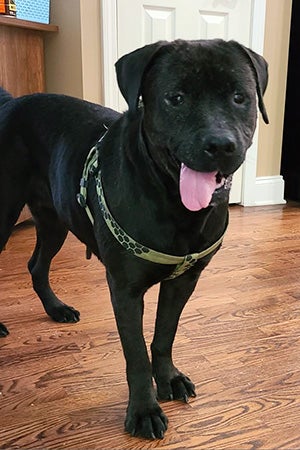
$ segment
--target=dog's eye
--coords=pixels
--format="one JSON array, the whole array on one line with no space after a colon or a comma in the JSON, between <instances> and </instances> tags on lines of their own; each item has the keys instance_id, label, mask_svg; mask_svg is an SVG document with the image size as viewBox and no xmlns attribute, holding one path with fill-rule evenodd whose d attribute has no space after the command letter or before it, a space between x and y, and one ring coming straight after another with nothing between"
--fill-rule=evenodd
<instances>
[{"instance_id":1,"label":"dog's eye","mask_svg":"<svg viewBox=\"0 0 300 450\"><path fill-rule=\"evenodd\" d=\"M176 94L166 94L165 99L165 101L167 104L175 107L180 105L184 102L184 98L182 94L178 93Z\"/></svg>"},{"instance_id":2,"label":"dog's eye","mask_svg":"<svg viewBox=\"0 0 300 450\"><path fill-rule=\"evenodd\" d=\"M233 99L236 104L240 104L244 103L245 99L244 95L239 93L235 93L234 96L234 98Z\"/></svg>"}]
</instances>

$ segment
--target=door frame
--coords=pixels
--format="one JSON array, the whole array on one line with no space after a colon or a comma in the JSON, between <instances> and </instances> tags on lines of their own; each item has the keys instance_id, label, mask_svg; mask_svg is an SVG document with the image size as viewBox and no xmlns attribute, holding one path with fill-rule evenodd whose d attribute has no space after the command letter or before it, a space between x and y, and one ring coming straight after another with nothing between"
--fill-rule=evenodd
<instances>
[{"instance_id":1,"label":"door frame","mask_svg":"<svg viewBox=\"0 0 300 450\"><path fill-rule=\"evenodd\" d=\"M118 57L117 46L117 0L101 0L102 45L103 59L103 81L104 105L114 109L118 109L118 92L114 89L112 81L116 77L114 65ZM252 145L247 152L246 158L243 165L242 180L241 205L245 206L256 205L256 185L258 138L259 120L257 126ZM266 0L252 0L252 18L250 42L251 49L260 54L263 54L264 44Z\"/></svg>"}]
</instances>

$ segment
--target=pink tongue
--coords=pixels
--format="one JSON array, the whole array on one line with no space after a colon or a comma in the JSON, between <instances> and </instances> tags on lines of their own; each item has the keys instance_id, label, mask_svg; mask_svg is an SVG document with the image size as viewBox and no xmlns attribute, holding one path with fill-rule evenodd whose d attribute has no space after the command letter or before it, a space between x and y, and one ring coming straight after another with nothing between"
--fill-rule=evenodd
<instances>
[{"instance_id":1,"label":"pink tongue","mask_svg":"<svg viewBox=\"0 0 300 450\"><path fill-rule=\"evenodd\" d=\"M189 168L182 163L181 167L180 176L180 193L182 202L186 208L192 211L197 211L208 206L211 200L214 190L219 186L216 181L216 177L217 171L208 173L195 171Z\"/></svg>"}]
</instances>

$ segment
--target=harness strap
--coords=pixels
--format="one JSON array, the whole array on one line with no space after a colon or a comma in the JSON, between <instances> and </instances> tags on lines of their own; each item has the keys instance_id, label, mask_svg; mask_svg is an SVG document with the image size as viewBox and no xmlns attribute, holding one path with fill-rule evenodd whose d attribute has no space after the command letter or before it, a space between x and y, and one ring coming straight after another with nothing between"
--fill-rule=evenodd
<instances>
[{"instance_id":1,"label":"harness strap","mask_svg":"<svg viewBox=\"0 0 300 450\"><path fill-rule=\"evenodd\" d=\"M87 157L85 162L84 167L80 181L80 190L77 196L77 200L80 206L84 208L93 226L94 224L94 219L89 207L87 204L87 187L90 176L95 174L98 169L98 159L99 155L98 151L98 147L105 136L108 130L104 124L106 131L103 135L99 140L96 145L92 147Z\"/></svg>"},{"instance_id":2,"label":"harness strap","mask_svg":"<svg viewBox=\"0 0 300 450\"><path fill-rule=\"evenodd\" d=\"M121 245L127 250L136 256L152 262L167 265L176 265L175 269L171 275L166 279L173 279L180 275L190 268L199 260L216 250L223 240L226 229L220 238L216 242L206 249L198 253L194 253L183 256L176 256L159 252L149 248L139 243L129 236L123 228L115 221L108 208L105 198L101 178L101 171L95 176L96 182L96 190L97 192L99 205L104 219L111 232Z\"/></svg>"},{"instance_id":3,"label":"harness strap","mask_svg":"<svg viewBox=\"0 0 300 450\"><path fill-rule=\"evenodd\" d=\"M109 229L118 242L128 251L138 257L154 263L169 265L177 265L172 273L166 280L175 278L182 274L193 266L198 261L216 250L222 243L228 224L228 220L223 234L216 242L206 249L197 253L193 253L183 256L176 256L163 253L157 251L149 248L139 243L129 236L126 232L115 220L109 210L104 194L101 177L101 172L98 167L98 149L99 145L106 133L105 133L95 146L91 149L87 157L80 182L80 191L77 195L77 201L85 210L93 226L94 224L94 219L90 210L87 204L87 187L90 174L95 177L98 200L101 212L104 220Z\"/></svg>"}]
</instances>

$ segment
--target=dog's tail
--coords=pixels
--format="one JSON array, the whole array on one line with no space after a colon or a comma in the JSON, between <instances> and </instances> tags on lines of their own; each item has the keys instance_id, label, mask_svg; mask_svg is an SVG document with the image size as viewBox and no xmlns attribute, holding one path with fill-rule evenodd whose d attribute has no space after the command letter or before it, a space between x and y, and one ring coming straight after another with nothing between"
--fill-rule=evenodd
<instances>
[{"instance_id":1,"label":"dog's tail","mask_svg":"<svg viewBox=\"0 0 300 450\"><path fill-rule=\"evenodd\" d=\"M13 96L8 92L0 86L0 107L9 101L11 101L13 98Z\"/></svg>"}]
</instances>

